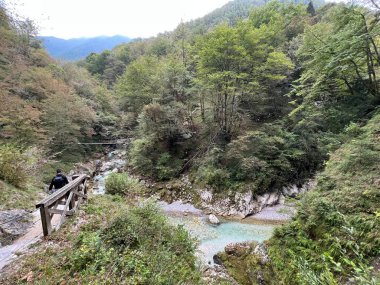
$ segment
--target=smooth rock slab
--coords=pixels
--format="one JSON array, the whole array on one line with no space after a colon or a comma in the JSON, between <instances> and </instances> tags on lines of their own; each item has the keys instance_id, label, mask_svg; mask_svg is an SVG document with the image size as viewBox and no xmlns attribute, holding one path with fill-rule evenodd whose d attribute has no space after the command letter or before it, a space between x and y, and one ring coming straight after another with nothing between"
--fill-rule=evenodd
<instances>
[{"instance_id":1,"label":"smooth rock slab","mask_svg":"<svg viewBox=\"0 0 380 285\"><path fill-rule=\"evenodd\" d=\"M33 217L28 211L15 209L13 210L0 211L0 240L3 240L3 243L7 241L11 241L19 236L24 235L33 224Z\"/></svg>"}]
</instances>

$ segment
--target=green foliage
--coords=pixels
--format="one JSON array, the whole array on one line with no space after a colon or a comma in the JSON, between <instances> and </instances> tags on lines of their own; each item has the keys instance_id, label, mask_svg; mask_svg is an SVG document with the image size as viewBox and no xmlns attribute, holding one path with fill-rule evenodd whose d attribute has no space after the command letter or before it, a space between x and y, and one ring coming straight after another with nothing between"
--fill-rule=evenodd
<instances>
[{"instance_id":1,"label":"green foliage","mask_svg":"<svg viewBox=\"0 0 380 285\"><path fill-rule=\"evenodd\" d=\"M29 153L14 145L9 144L0 145L0 179L11 184L16 187L25 187L28 181L28 177L33 159L34 159L31 152Z\"/></svg>"},{"instance_id":2,"label":"green foliage","mask_svg":"<svg viewBox=\"0 0 380 285\"><path fill-rule=\"evenodd\" d=\"M147 204L141 207L134 208L117 216L107 227L98 232L80 235L76 245L77 250L71 258L70 267L70 272L76 272L87 278L97 278L100 284L110 283L141 284L200 284L200 279L195 265L194 242L182 227L174 227L168 224L165 218L159 212L158 208L152 204Z\"/></svg>"},{"instance_id":3,"label":"green foliage","mask_svg":"<svg viewBox=\"0 0 380 285\"><path fill-rule=\"evenodd\" d=\"M95 118L94 111L86 105L84 101L70 94L55 94L44 101L44 120L46 128L49 132L51 147L54 150L69 149L75 147L73 144L78 142L78 139L87 135L88 136L92 134L91 123Z\"/></svg>"},{"instance_id":4,"label":"green foliage","mask_svg":"<svg viewBox=\"0 0 380 285\"><path fill-rule=\"evenodd\" d=\"M12 209L17 209L34 210L36 202L39 198L37 195L40 189L36 188L32 185L28 185L28 187L22 188L17 188L10 184L4 182L0 180L0 194L1 192L0 201L0 211Z\"/></svg>"},{"instance_id":5,"label":"green foliage","mask_svg":"<svg viewBox=\"0 0 380 285\"><path fill-rule=\"evenodd\" d=\"M178 175L182 167L182 162L180 159L173 157L170 153L166 152L164 147L159 142L155 140L151 137L146 137L146 138L133 141L132 147L129 154L130 156L130 163L138 172L155 178L161 180L167 180Z\"/></svg>"},{"instance_id":6,"label":"green foliage","mask_svg":"<svg viewBox=\"0 0 380 285\"><path fill-rule=\"evenodd\" d=\"M206 184L211 186L220 191L224 190L231 184L229 180L230 176L230 174L227 170L215 167L216 166L207 165L206 166L202 166L198 168L197 173L197 177L196 179L201 183L206 183Z\"/></svg>"},{"instance_id":7,"label":"green foliage","mask_svg":"<svg viewBox=\"0 0 380 285\"><path fill-rule=\"evenodd\" d=\"M210 93L214 111L213 118L220 131L230 138L237 130L241 122L241 113L250 107L259 110L262 105L268 106L267 102L272 100L270 93L277 84L286 78L293 66L287 56L280 51L274 51L277 45L272 27L265 26L253 27L250 22L241 22L235 27L230 27L226 25L220 25L213 31L198 40L198 58L197 62L198 78L201 86ZM246 113L255 114L251 110ZM264 110L268 113L274 110ZM256 120L256 115L251 117ZM255 63L261 62L261 66Z\"/></svg>"},{"instance_id":8,"label":"green foliage","mask_svg":"<svg viewBox=\"0 0 380 285\"><path fill-rule=\"evenodd\" d=\"M266 192L271 189L278 189L283 185L295 178L297 170L293 162L301 162L304 158L304 152L296 145L297 139L293 134L285 132L276 126L267 125L264 127L265 131L250 132L243 136L239 137L228 145L226 157L226 165L231 174L231 178L237 181L252 181L251 187L257 192Z\"/></svg>"},{"instance_id":9,"label":"green foliage","mask_svg":"<svg viewBox=\"0 0 380 285\"><path fill-rule=\"evenodd\" d=\"M142 186L140 185L138 180L131 177L126 173L112 173L107 177L106 181L105 186L107 193L115 195L117 194L119 195L136 194L142 190Z\"/></svg>"},{"instance_id":10,"label":"green foliage","mask_svg":"<svg viewBox=\"0 0 380 285\"><path fill-rule=\"evenodd\" d=\"M158 104L150 104L145 106L138 119L139 124L138 131L142 138L134 141L129 154L131 159L130 163L137 171L145 175L149 175L160 180L167 180L180 174L183 164L182 155L186 152L188 147L191 148L190 144L192 140L192 125L189 124L185 107L180 103L173 104L165 106Z\"/></svg>"},{"instance_id":11,"label":"green foliage","mask_svg":"<svg viewBox=\"0 0 380 285\"><path fill-rule=\"evenodd\" d=\"M367 13L363 9L354 6L348 7L339 5L330 9L321 22L307 29L303 39L304 42L299 51L299 55L304 61L303 65L305 70L299 80L300 84L298 91L298 96L304 96L309 103L318 102L319 108L331 108L330 106L345 100L348 95L352 97L358 96L363 97L370 103L377 92L376 74L377 70L369 63L376 59L371 57L376 53L375 34L372 34L379 28L372 15Z\"/></svg>"},{"instance_id":12,"label":"green foliage","mask_svg":"<svg viewBox=\"0 0 380 285\"><path fill-rule=\"evenodd\" d=\"M129 65L125 73L120 77L115 86L116 92L125 102L126 110L138 113L142 110L143 106L152 102L152 99L157 97L161 94L160 90L161 86L161 73L159 62L156 57L148 56L141 57Z\"/></svg>"},{"instance_id":13,"label":"green foliage","mask_svg":"<svg viewBox=\"0 0 380 285\"><path fill-rule=\"evenodd\" d=\"M161 154L160 155L157 161L156 172L157 170L157 178L160 180L168 180L173 177L175 177L180 173L182 166L182 161L178 159L172 157L169 153L165 152Z\"/></svg>"},{"instance_id":14,"label":"green foliage","mask_svg":"<svg viewBox=\"0 0 380 285\"><path fill-rule=\"evenodd\" d=\"M262 262L262 258L252 254L258 244L257 242L247 242L243 247L235 249L237 250L232 254L225 252L221 252L217 254L218 257L231 275L239 284L244 285L257 285L262 284L261 280L265 280L265 284L272 285L278 284L276 280L272 278L273 274L269 265L267 262Z\"/></svg>"},{"instance_id":15,"label":"green foliage","mask_svg":"<svg viewBox=\"0 0 380 285\"><path fill-rule=\"evenodd\" d=\"M153 176L154 172L153 155L156 148L154 141L147 138L142 139L138 139L133 141L131 149L129 153L130 159L130 164L136 169L140 172L150 176L151 175Z\"/></svg>"},{"instance_id":16,"label":"green foliage","mask_svg":"<svg viewBox=\"0 0 380 285\"><path fill-rule=\"evenodd\" d=\"M223 150L219 148L215 147L211 149L211 150L206 157L203 157L200 165L195 173L195 181L200 184L205 183L209 185L214 187L219 190L223 190L230 185L229 181L230 175L226 169L222 168L221 163L223 156Z\"/></svg>"},{"instance_id":17,"label":"green foliage","mask_svg":"<svg viewBox=\"0 0 380 285\"><path fill-rule=\"evenodd\" d=\"M32 255L26 256L12 275L2 276L1 281L5 284L22 284L26 282L21 278L32 270L34 274L33 284L53 284L65 282L67 284L170 284L203 284L200 277L200 273L196 265L195 248L195 242L183 228L170 225L154 204L149 203L129 208L124 200L119 196L105 195L93 197L82 207L86 214L86 221L80 224L80 231L72 231L73 227L70 222L65 223L58 233L53 233L49 238L51 242L59 246L41 248Z\"/></svg>"},{"instance_id":18,"label":"green foliage","mask_svg":"<svg viewBox=\"0 0 380 285\"><path fill-rule=\"evenodd\" d=\"M318 178L317 188L303 198L295 220L289 224L278 229L270 242L270 254L277 279L282 284L335 284L345 284L350 281L356 284L377 284L378 280L374 279L371 261L379 256L380 248L378 215L377 215L380 196L378 194L378 177L380 161L380 147L378 137L380 115L377 112L374 116L361 131L359 136L344 145L334 153L326 164L326 168ZM291 261L284 265L283 260Z\"/></svg>"}]
</instances>

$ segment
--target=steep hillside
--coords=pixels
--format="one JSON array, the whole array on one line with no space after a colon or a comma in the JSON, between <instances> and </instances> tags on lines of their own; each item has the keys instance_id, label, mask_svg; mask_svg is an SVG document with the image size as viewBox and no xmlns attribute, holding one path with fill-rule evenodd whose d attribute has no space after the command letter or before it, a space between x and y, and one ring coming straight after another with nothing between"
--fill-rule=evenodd
<instances>
[{"instance_id":1,"label":"steep hillside","mask_svg":"<svg viewBox=\"0 0 380 285\"><path fill-rule=\"evenodd\" d=\"M33 33L34 28L31 22L20 20L8 15L7 11L0 4L0 157L0 186L2 194L0 200L0 209L16 207L28 207L33 206L33 200L38 197L33 192L34 186L42 188L42 181L47 182L46 174L50 177L56 167L67 169L71 163L76 161L95 150L78 145L78 141L95 140L103 138L112 127L116 122L116 110L111 93L103 87L84 69L71 64L60 65L48 56Z\"/></svg>"},{"instance_id":2,"label":"steep hillside","mask_svg":"<svg viewBox=\"0 0 380 285\"><path fill-rule=\"evenodd\" d=\"M114 36L110 37L104 36L99 37L89 38L66 39L62 39L54 37L39 37L42 41L44 46L49 54L56 59L72 61L82 59L92 53L99 53L105 50L108 50L113 48L119 44L124 43L131 41L131 39L127 37L121 36Z\"/></svg>"},{"instance_id":3,"label":"steep hillside","mask_svg":"<svg viewBox=\"0 0 380 285\"><path fill-rule=\"evenodd\" d=\"M251 10L256 7L262 6L269 2L268 0L237 0L229 2L220 8L217 9L201 18L188 22L186 25L189 30L196 34L203 33L221 23L226 22L233 25L239 20L244 19L248 17ZM282 0L278 2L301 4L309 4L310 0L292 0L290 1L286 0ZM324 0L313 0L314 7L321 7L325 2Z\"/></svg>"},{"instance_id":4,"label":"steep hillside","mask_svg":"<svg viewBox=\"0 0 380 285\"><path fill-rule=\"evenodd\" d=\"M270 262L260 263L257 255L247 253L238 257L226 254L220 256L232 275L243 284L259 284L259 275L263 280L264 284L306 284L310 285L329 284L379 284L380 280L380 169L380 111L375 111L370 121L362 127L353 124L347 134L349 138L345 144L332 154L326 165L326 169L317 176L317 187L302 198L298 207L298 214L292 222L276 230L274 236L268 242Z\"/></svg>"},{"instance_id":5,"label":"steep hillside","mask_svg":"<svg viewBox=\"0 0 380 285\"><path fill-rule=\"evenodd\" d=\"M270 242L270 255L273 261L273 267L280 281L285 284L290 284L290 280L296 280L298 284L304 284L308 280L314 280L312 284L379 284L380 279L375 280L374 274L379 278L380 251L380 113L378 110L366 125L360 128L356 124L350 127L350 140L337 150L326 163L326 169L317 177L317 188L303 198L299 207L297 216L293 222L277 231ZM284 260L288 261L285 265Z\"/></svg>"}]
</instances>

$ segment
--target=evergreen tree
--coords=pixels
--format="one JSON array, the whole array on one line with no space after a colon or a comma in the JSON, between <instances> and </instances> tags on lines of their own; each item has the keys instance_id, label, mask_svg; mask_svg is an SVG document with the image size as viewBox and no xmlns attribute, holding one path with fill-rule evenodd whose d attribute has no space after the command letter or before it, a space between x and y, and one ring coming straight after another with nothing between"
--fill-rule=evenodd
<instances>
[{"instance_id":1,"label":"evergreen tree","mask_svg":"<svg viewBox=\"0 0 380 285\"><path fill-rule=\"evenodd\" d=\"M307 13L311 15L311 16L315 16L316 14L316 12L312 1L310 1L307 8Z\"/></svg>"}]
</instances>

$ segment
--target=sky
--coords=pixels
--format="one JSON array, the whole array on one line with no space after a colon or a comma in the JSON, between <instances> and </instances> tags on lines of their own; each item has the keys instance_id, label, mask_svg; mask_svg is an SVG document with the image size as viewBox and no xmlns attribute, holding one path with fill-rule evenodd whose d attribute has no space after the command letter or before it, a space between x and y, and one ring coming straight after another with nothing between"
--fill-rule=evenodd
<instances>
[{"instance_id":1,"label":"sky","mask_svg":"<svg viewBox=\"0 0 380 285\"><path fill-rule=\"evenodd\" d=\"M156 36L159 32L172 31L182 20L186 21L200 17L229 2L229 0L101 0L5 0L8 7L21 17L32 19L37 24L40 36L54 36L67 39L69 38L121 35L127 36L131 38Z\"/></svg>"}]
</instances>

